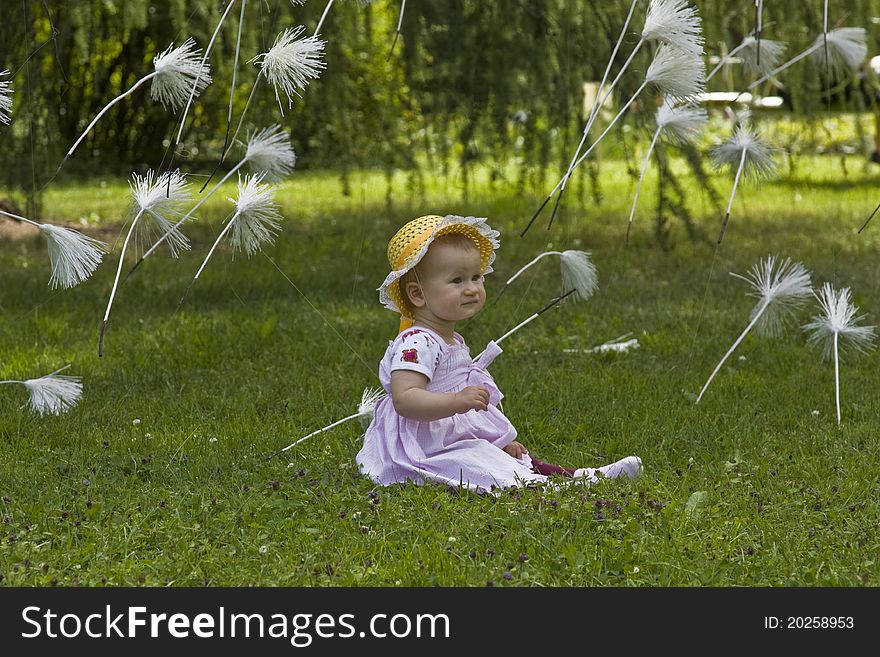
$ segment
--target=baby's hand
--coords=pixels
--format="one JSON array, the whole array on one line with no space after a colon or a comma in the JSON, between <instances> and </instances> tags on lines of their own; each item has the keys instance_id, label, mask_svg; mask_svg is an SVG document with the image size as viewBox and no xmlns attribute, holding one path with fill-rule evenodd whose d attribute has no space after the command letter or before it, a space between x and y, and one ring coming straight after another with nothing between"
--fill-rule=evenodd
<instances>
[{"instance_id":1,"label":"baby's hand","mask_svg":"<svg viewBox=\"0 0 880 657\"><path fill-rule=\"evenodd\" d=\"M487 388L483 386L468 386L455 394L455 413L464 413L470 410L486 411L488 409L489 397L489 393Z\"/></svg>"},{"instance_id":2,"label":"baby's hand","mask_svg":"<svg viewBox=\"0 0 880 657\"><path fill-rule=\"evenodd\" d=\"M523 455L529 453L526 449L522 444L517 441L513 441L501 449L517 459L521 459Z\"/></svg>"}]
</instances>

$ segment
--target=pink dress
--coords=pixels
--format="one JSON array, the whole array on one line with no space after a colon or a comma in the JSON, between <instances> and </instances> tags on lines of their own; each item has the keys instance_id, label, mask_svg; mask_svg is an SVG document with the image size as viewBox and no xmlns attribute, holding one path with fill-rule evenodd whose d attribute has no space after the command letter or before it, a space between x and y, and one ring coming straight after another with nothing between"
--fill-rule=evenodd
<instances>
[{"instance_id":1,"label":"pink dress","mask_svg":"<svg viewBox=\"0 0 880 657\"><path fill-rule=\"evenodd\" d=\"M356 458L360 470L377 484L388 485L410 480L419 485L431 481L481 492L536 482L547 482L547 477L534 472L528 454L518 460L500 449L516 439L517 431L497 406L503 397L486 368L502 350L492 341L475 364L472 360L469 349L460 334L454 333L456 344L450 346L438 333L423 327L413 327L392 340L380 364L380 381L387 394L376 406L373 419L365 434L363 446ZM433 421L419 421L400 416L394 408L391 396L391 373L395 370L409 370L423 373L429 380L426 390L433 392L457 392L470 385L484 385L491 394L488 411L472 411Z\"/></svg>"}]
</instances>

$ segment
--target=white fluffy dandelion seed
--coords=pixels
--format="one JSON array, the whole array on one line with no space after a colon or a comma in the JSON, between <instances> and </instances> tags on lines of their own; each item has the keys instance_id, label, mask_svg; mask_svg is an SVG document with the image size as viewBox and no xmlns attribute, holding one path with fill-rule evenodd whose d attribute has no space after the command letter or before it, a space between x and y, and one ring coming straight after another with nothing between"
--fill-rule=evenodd
<instances>
[{"instance_id":1,"label":"white fluffy dandelion seed","mask_svg":"<svg viewBox=\"0 0 880 657\"><path fill-rule=\"evenodd\" d=\"M761 78L750 84L748 88L751 89L785 70L795 63L811 55L821 61L819 51L827 42L828 60L828 65L835 74L843 70L857 68L862 62L867 54L866 37L866 32L864 28L838 28L817 36L812 45L782 65L769 72Z\"/></svg>"},{"instance_id":2,"label":"white fluffy dandelion seed","mask_svg":"<svg viewBox=\"0 0 880 657\"><path fill-rule=\"evenodd\" d=\"M203 90L207 83L202 84L204 75L208 72L209 68L207 61L214 43L227 16L234 5L236 0L229 0L225 9L211 37L199 64L195 77L192 83L189 87L189 94L182 115L178 132L175 143L179 143L181 138L189 109L193 101L195 96ZM234 93L235 81L235 73L237 66L240 41L240 32L236 47L236 54L233 65L232 93ZM242 18L247 0L242 0ZM238 28L241 30L241 20Z\"/></svg>"},{"instance_id":3,"label":"white fluffy dandelion seed","mask_svg":"<svg viewBox=\"0 0 880 657\"><path fill-rule=\"evenodd\" d=\"M862 63L867 55L866 30L860 27L845 27L829 31L818 36L811 47L814 50L810 53L814 60L822 61L823 56L818 50L827 44L827 62L830 69L836 74L844 71L857 69Z\"/></svg>"},{"instance_id":4,"label":"white fluffy dandelion seed","mask_svg":"<svg viewBox=\"0 0 880 657\"><path fill-rule=\"evenodd\" d=\"M151 87L151 97L162 103L163 107L170 107L175 112L186 104L192 90L197 97L211 81L210 64L203 58L193 38L189 38L179 48L173 48L173 44L154 58L155 73Z\"/></svg>"},{"instance_id":5,"label":"white fluffy dandelion seed","mask_svg":"<svg viewBox=\"0 0 880 657\"><path fill-rule=\"evenodd\" d=\"M690 6L686 0L651 0L647 12L645 24L641 36L645 41L658 41L672 45L681 50L694 55L701 55L703 51L703 40L701 22L696 7Z\"/></svg>"},{"instance_id":6,"label":"white fluffy dandelion seed","mask_svg":"<svg viewBox=\"0 0 880 657\"><path fill-rule=\"evenodd\" d=\"M0 215L8 216L19 221L23 221L38 228L46 237L52 273L49 283L54 288L59 287L70 288L88 279L100 263L107 250L106 244L72 229L39 223L11 213L0 211Z\"/></svg>"},{"instance_id":7,"label":"white fluffy dandelion seed","mask_svg":"<svg viewBox=\"0 0 880 657\"><path fill-rule=\"evenodd\" d=\"M100 263L107 250L106 243L84 235L77 231L67 228L54 226L49 224L42 224L40 228L46 236L52 272L50 284L53 288L57 287L70 288L88 279Z\"/></svg>"},{"instance_id":8,"label":"white fluffy dandelion seed","mask_svg":"<svg viewBox=\"0 0 880 657\"><path fill-rule=\"evenodd\" d=\"M263 173L268 180L276 180L293 170L296 160L296 156L287 134L278 124L249 135L246 154L212 189L173 226L172 230L177 228L192 215L209 198L218 190L220 186L246 164L250 164L255 173ZM145 252L128 273L129 276L171 233L167 232Z\"/></svg>"},{"instance_id":9,"label":"white fluffy dandelion seed","mask_svg":"<svg viewBox=\"0 0 880 657\"><path fill-rule=\"evenodd\" d=\"M498 296L500 297L511 283L523 273L545 257L553 255L560 256L560 266L563 292L572 291L574 300L586 300L590 298L598 287L598 277L597 270L590 258L591 253L587 251L571 250L563 251L547 251L541 253L519 270L505 282Z\"/></svg>"},{"instance_id":10,"label":"white fluffy dandelion seed","mask_svg":"<svg viewBox=\"0 0 880 657\"><path fill-rule=\"evenodd\" d=\"M654 85L668 97L678 100L686 100L696 96L705 89L705 66L702 58L687 53L664 43L659 48L646 74L645 79L606 128L584 153L574 163L573 169L579 165L608 133L617 121L648 85ZM564 183L564 177L554 189L550 196Z\"/></svg>"},{"instance_id":11,"label":"white fluffy dandelion seed","mask_svg":"<svg viewBox=\"0 0 880 657\"><path fill-rule=\"evenodd\" d=\"M837 417L838 425L841 420L840 402L839 361L840 342L845 341L844 346L848 345L860 352L864 352L872 348L875 337L875 326L857 326L867 315L857 315L858 307L852 304L850 287L836 291L830 283L824 283L820 294L816 295L820 305L821 315L813 317L813 321L803 326L803 330L812 332L808 339L811 344L821 345L823 349L823 360L833 357L835 368L835 390Z\"/></svg>"},{"instance_id":12,"label":"white fluffy dandelion seed","mask_svg":"<svg viewBox=\"0 0 880 657\"><path fill-rule=\"evenodd\" d=\"M121 250L116 274L103 320L100 327L98 354L102 357L103 347L103 339L119 280L126 250L132 235L140 219L146 214L163 234L163 239L168 238L172 256L176 256L180 249L189 249L188 239L179 231L178 227L186 217L172 226L171 221L183 214L183 205L189 201L190 195L189 184L179 170L164 173L154 180L154 172L150 169L144 177L134 173L130 182L130 188L136 212L132 220Z\"/></svg>"},{"instance_id":13,"label":"white fluffy dandelion seed","mask_svg":"<svg viewBox=\"0 0 880 657\"><path fill-rule=\"evenodd\" d=\"M30 404L32 409L41 415L50 414L59 415L74 407L81 397L83 388L80 377L61 375L57 374L71 366L68 365L50 374L37 379L21 381L14 380L0 381L0 384L20 384L25 386L30 396Z\"/></svg>"},{"instance_id":14,"label":"white fluffy dandelion seed","mask_svg":"<svg viewBox=\"0 0 880 657\"><path fill-rule=\"evenodd\" d=\"M171 224L184 215L184 205L189 202L191 195L190 186L184 174L177 170L164 173L154 180L154 172L150 169L143 177L133 173L130 185L136 216L133 225L142 214L152 219L150 229L158 228L162 235L168 235L169 246L172 257L177 257L180 250L190 249L188 238L179 229L180 223Z\"/></svg>"},{"instance_id":15,"label":"white fluffy dandelion seed","mask_svg":"<svg viewBox=\"0 0 880 657\"><path fill-rule=\"evenodd\" d=\"M199 58L199 52L191 38L175 50L173 45L154 58L154 71L140 79L131 87L104 106L68 151L58 168L58 172L67 159L71 156L78 146L99 120L112 106L129 95L146 82L152 80L151 97L155 100L159 100L166 108L169 104L175 111L186 102L188 92L198 78L196 85L200 92L210 81L207 64L202 70Z\"/></svg>"},{"instance_id":16,"label":"white fluffy dandelion seed","mask_svg":"<svg viewBox=\"0 0 880 657\"><path fill-rule=\"evenodd\" d=\"M707 83L726 64L732 62L737 55L749 74L765 75L774 69L778 65L787 46L784 42L763 39L759 42L754 36L746 36L741 43L722 57L716 66L706 77Z\"/></svg>"},{"instance_id":17,"label":"white fluffy dandelion seed","mask_svg":"<svg viewBox=\"0 0 880 657\"><path fill-rule=\"evenodd\" d=\"M744 277L737 274L730 274L747 282L752 289L748 294L759 298L759 302L752 310L749 323L717 365L701 390L695 403L699 402L715 375L752 328L756 327L759 335L775 337L781 333L787 320L793 316L796 309L803 304L812 293L810 273L801 263L793 263L788 257L777 266L777 256L769 256L752 267L748 275Z\"/></svg>"},{"instance_id":18,"label":"white fluffy dandelion seed","mask_svg":"<svg viewBox=\"0 0 880 657\"><path fill-rule=\"evenodd\" d=\"M273 239L280 229L281 215L274 200L274 190L268 185L262 183L265 174L261 174L245 177L244 184L240 179L238 185L238 198L234 201L236 209L233 218L230 222L233 226L231 239L234 251L246 251L249 256L259 252L263 243L273 243Z\"/></svg>"},{"instance_id":19,"label":"white fluffy dandelion seed","mask_svg":"<svg viewBox=\"0 0 880 657\"><path fill-rule=\"evenodd\" d=\"M278 37L270 50L252 59L250 63L258 63L261 68L260 72L273 86L278 104L283 117L283 107L279 93L279 88L288 99L288 108L292 107L293 96L300 96L300 92L307 86L310 80L318 78L325 65L322 59L325 42L314 36L300 38L305 28L300 26L294 28L287 28Z\"/></svg>"},{"instance_id":20,"label":"white fluffy dandelion seed","mask_svg":"<svg viewBox=\"0 0 880 657\"><path fill-rule=\"evenodd\" d=\"M233 252L245 250L249 256L259 251L263 243L272 243L274 237L280 229L281 216L273 198L274 193L271 187L261 183L265 175L261 173L253 176L238 177L238 199L226 198L235 205L235 211L216 239L197 272L183 294L179 303L182 304L191 287L199 277L221 240L231 229Z\"/></svg>"},{"instance_id":21,"label":"white fluffy dandelion seed","mask_svg":"<svg viewBox=\"0 0 880 657\"><path fill-rule=\"evenodd\" d=\"M776 169L772 149L763 143L756 132L752 131L746 124L740 124L730 139L711 151L711 157L716 170L728 165L737 167L733 186L725 216L718 239L718 244L722 241L739 181L741 176L754 181L760 181L774 174Z\"/></svg>"},{"instance_id":22,"label":"white fluffy dandelion seed","mask_svg":"<svg viewBox=\"0 0 880 657\"><path fill-rule=\"evenodd\" d=\"M364 389L360 403L358 407L358 412L363 430L366 430L373 419L376 405L380 400L387 396L386 392L381 388L370 388L368 387Z\"/></svg>"},{"instance_id":23,"label":"white fluffy dandelion seed","mask_svg":"<svg viewBox=\"0 0 880 657\"><path fill-rule=\"evenodd\" d=\"M287 133L277 124L248 136L247 152L243 161L247 161L255 172L264 172L268 180L278 180L292 171L296 161L296 156Z\"/></svg>"},{"instance_id":24,"label":"white fluffy dandelion seed","mask_svg":"<svg viewBox=\"0 0 880 657\"><path fill-rule=\"evenodd\" d=\"M606 70L581 139L565 174L537 211L521 234L525 234L556 191L561 190L553 211L554 217L569 178L576 167L609 130L604 132L584 155L580 155L588 134L598 114L598 110L605 102L641 47L649 41L661 42L661 46L652 64L655 69L647 74L662 92L682 98L690 97L702 91L705 85L705 66L701 58L703 47L702 29L700 19L695 8L688 6L686 0L651 0L641 37L613 81L604 89L604 83L625 33L636 4L634 0ZM671 46L685 56L677 59L667 49L661 57L660 52L664 46ZM668 70L666 65L686 68L691 70ZM613 121L612 125L634 99L635 95ZM695 88L691 92L689 84Z\"/></svg>"},{"instance_id":25,"label":"white fluffy dandelion seed","mask_svg":"<svg viewBox=\"0 0 880 657\"><path fill-rule=\"evenodd\" d=\"M634 214L643 180L650 162L650 158L657 141L662 132L671 142L681 145L688 143L696 137L708 121L707 110L691 104L677 104L675 99L667 96L656 112L656 122L657 126L645 157L632 205L627 228L626 238L628 242L633 222Z\"/></svg>"},{"instance_id":26,"label":"white fluffy dandelion seed","mask_svg":"<svg viewBox=\"0 0 880 657\"><path fill-rule=\"evenodd\" d=\"M295 441L286 447L279 450L270 455L269 459L290 449L296 445L312 437L353 419L360 418L367 419L367 427L372 419L377 403L384 399L388 395L381 389L375 389L365 388L362 394L361 400L357 412L309 434Z\"/></svg>"},{"instance_id":27,"label":"white fluffy dandelion seed","mask_svg":"<svg viewBox=\"0 0 880 657\"><path fill-rule=\"evenodd\" d=\"M14 91L11 87L11 80L3 80L2 77L11 75L10 70L3 70L0 74L0 123L9 125L11 118L11 114L13 105L13 101L11 95Z\"/></svg>"}]
</instances>

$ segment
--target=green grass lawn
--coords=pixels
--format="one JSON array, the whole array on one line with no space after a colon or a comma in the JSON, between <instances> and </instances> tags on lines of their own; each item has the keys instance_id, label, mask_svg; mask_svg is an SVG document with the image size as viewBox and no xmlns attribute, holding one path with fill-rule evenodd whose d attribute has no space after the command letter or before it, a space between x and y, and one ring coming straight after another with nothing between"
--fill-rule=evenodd
<instances>
[{"instance_id":1,"label":"green grass lawn","mask_svg":"<svg viewBox=\"0 0 880 657\"><path fill-rule=\"evenodd\" d=\"M719 206L694 184L688 202L703 237L694 243L672 216L668 245L655 240L656 173L647 174L629 247L623 241L635 183L618 161L603 162L601 206L570 192L550 233L541 219L523 240L517 235L541 200L538 190L518 196L512 182L477 182L465 197L456 180L427 180L426 190L408 191L402 174L389 191L381 174L354 174L349 197L330 173L296 173L278 189L286 227L268 253L308 301L261 255L249 259L220 248L178 312L177 302L220 227L234 188L223 188L188 231L195 246L178 260L153 256L120 288L99 360L96 338L115 270L128 200L125 178L56 186L46 195L45 216L102 233L116 245L92 279L72 290L52 291L44 242L38 237L0 241L0 379L36 378L69 363L86 386L81 404L62 417L33 415L21 386L0 386L0 585L464 585L471 586L648 585L880 585L880 534L877 354L845 354L841 366L843 424L835 423L834 371L796 325L778 340L749 336L718 374L699 406L693 400L709 373L746 324L754 301L735 277L772 252L801 261L812 271L814 285L849 286L871 325L880 317L880 221L858 236L857 228L880 199L880 170L866 167L861 156L803 156L771 184L741 187L722 248L714 245L732 179L719 173L712 181L724 202ZM491 301L505 279L543 249L591 249L601 289L586 304L561 306L510 338L492 368L522 442L544 460L577 466L603 464L632 453L642 456L646 472L638 482L608 481L551 492L519 489L496 498L410 485L375 490L354 463L362 429L353 421L267 461L267 454L356 410L363 388L378 385L377 366L398 319L378 305L375 289L386 275L385 242L404 221L426 213L479 214L502 232L502 248L486 287ZM560 293L558 265L546 258L462 331L474 354ZM625 354L589 354L579 351L630 332L642 347ZM816 310L811 302L797 317L805 324Z\"/></svg>"}]
</instances>

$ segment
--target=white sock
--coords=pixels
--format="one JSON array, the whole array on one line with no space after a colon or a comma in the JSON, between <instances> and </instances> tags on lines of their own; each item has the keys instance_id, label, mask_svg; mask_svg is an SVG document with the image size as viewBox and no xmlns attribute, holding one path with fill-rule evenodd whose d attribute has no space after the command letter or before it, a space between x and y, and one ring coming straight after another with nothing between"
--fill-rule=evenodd
<instances>
[{"instance_id":1,"label":"white sock","mask_svg":"<svg viewBox=\"0 0 880 657\"><path fill-rule=\"evenodd\" d=\"M608 465L597 468L582 468L575 470L573 477L585 479L591 482L594 482L601 478L614 478L618 477L635 478L641 474L642 470L642 462L640 458L636 456L629 456L625 458Z\"/></svg>"}]
</instances>

